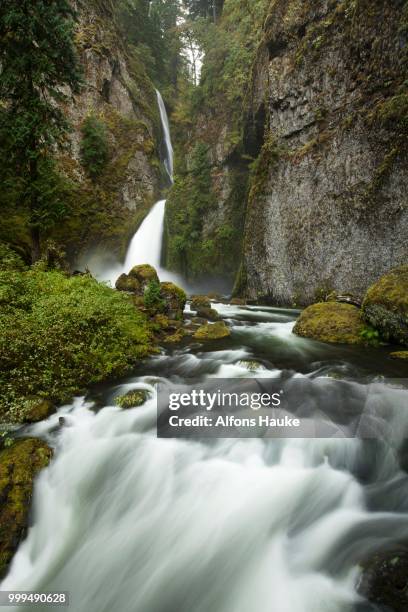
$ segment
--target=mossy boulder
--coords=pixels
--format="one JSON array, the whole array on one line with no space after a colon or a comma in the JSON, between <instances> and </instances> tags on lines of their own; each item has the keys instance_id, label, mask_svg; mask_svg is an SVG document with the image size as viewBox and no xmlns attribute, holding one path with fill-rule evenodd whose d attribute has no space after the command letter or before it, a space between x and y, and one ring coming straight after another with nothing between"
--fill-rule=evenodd
<instances>
[{"instance_id":1,"label":"mossy boulder","mask_svg":"<svg viewBox=\"0 0 408 612\"><path fill-rule=\"evenodd\" d=\"M27 407L25 411L25 422L38 422L46 419L55 412L55 405L50 400L39 398L34 398L26 401Z\"/></svg>"},{"instance_id":2,"label":"mossy boulder","mask_svg":"<svg viewBox=\"0 0 408 612\"><path fill-rule=\"evenodd\" d=\"M52 449L43 441L36 439L29 438L15 442L12 446L1 451L0 456L0 497L1 501L0 512L0 576L4 576L11 560L20 542L25 536L28 523L28 519L33 490L34 480L40 470L47 466L52 456Z\"/></svg>"},{"instance_id":3,"label":"mossy boulder","mask_svg":"<svg viewBox=\"0 0 408 612\"><path fill-rule=\"evenodd\" d=\"M366 321L380 332L383 339L408 346L408 265L403 265L382 276L377 282L368 289L363 304L363 315Z\"/></svg>"},{"instance_id":4,"label":"mossy boulder","mask_svg":"<svg viewBox=\"0 0 408 612\"><path fill-rule=\"evenodd\" d=\"M193 337L198 340L215 340L225 338L230 336L231 332L229 328L222 320L218 322L204 325L198 328Z\"/></svg>"},{"instance_id":5,"label":"mossy boulder","mask_svg":"<svg viewBox=\"0 0 408 612\"><path fill-rule=\"evenodd\" d=\"M186 294L183 289L171 282L162 282L160 285L160 294L165 303L164 310L164 314L171 319L178 320L183 320L183 314L187 298Z\"/></svg>"},{"instance_id":6,"label":"mossy boulder","mask_svg":"<svg viewBox=\"0 0 408 612\"><path fill-rule=\"evenodd\" d=\"M408 360L408 351L396 351L398 352L394 352L390 353L390 357L393 359L402 360Z\"/></svg>"},{"instance_id":7,"label":"mossy boulder","mask_svg":"<svg viewBox=\"0 0 408 612\"><path fill-rule=\"evenodd\" d=\"M179 328L181 329L177 329L174 333L164 336L166 337L162 340L164 344L176 344L182 341L186 334L185 330L183 328Z\"/></svg>"},{"instance_id":8,"label":"mossy boulder","mask_svg":"<svg viewBox=\"0 0 408 612\"><path fill-rule=\"evenodd\" d=\"M132 390L123 395L116 398L116 403L120 408L124 409L128 409L141 406L150 398L150 394L147 390L141 389Z\"/></svg>"},{"instance_id":9,"label":"mossy boulder","mask_svg":"<svg viewBox=\"0 0 408 612\"><path fill-rule=\"evenodd\" d=\"M152 266L148 264L144 264L135 266L130 270L129 275L130 277L135 279L139 281L142 286L148 285L147 284L152 281L159 283L159 278L156 269Z\"/></svg>"},{"instance_id":10,"label":"mossy boulder","mask_svg":"<svg viewBox=\"0 0 408 612\"><path fill-rule=\"evenodd\" d=\"M200 309L207 308L211 308L211 304L210 300L207 296L201 295L196 295L191 297L191 309L195 311L202 310Z\"/></svg>"},{"instance_id":11,"label":"mossy boulder","mask_svg":"<svg viewBox=\"0 0 408 612\"><path fill-rule=\"evenodd\" d=\"M364 329L364 324L361 318L360 311L357 307L347 304L332 302L322 302L310 306L302 312L297 321L293 331L298 336L310 338L324 342L331 343L356 344L361 344L365 342L361 334Z\"/></svg>"},{"instance_id":12,"label":"mossy boulder","mask_svg":"<svg viewBox=\"0 0 408 612\"><path fill-rule=\"evenodd\" d=\"M220 316L218 312L215 309L211 308L202 308L198 310L197 311L198 318L199 317L203 318L209 321L216 321L220 320Z\"/></svg>"},{"instance_id":13,"label":"mossy boulder","mask_svg":"<svg viewBox=\"0 0 408 612\"><path fill-rule=\"evenodd\" d=\"M141 285L138 279L125 274L121 274L117 280L115 286L117 290L122 291L129 292L137 294L141 291Z\"/></svg>"}]
</instances>

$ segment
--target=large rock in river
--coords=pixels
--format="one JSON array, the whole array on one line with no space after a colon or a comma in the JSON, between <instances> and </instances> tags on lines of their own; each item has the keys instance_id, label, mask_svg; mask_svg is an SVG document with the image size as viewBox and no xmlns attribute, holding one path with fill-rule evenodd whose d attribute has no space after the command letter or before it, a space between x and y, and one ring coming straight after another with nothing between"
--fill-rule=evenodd
<instances>
[{"instance_id":1,"label":"large rock in river","mask_svg":"<svg viewBox=\"0 0 408 612\"><path fill-rule=\"evenodd\" d=\"M331 343L356 344L362 344L364 340L361 335L365 325L361 319L360 311L357 307L347 304L332 302L322 302L310 306L303 311L299 317L294 328L293 332L299 336L310 338L321 341Z\"/></svg>"},{"instance_id":2,"label":"large rock in river","mask_svg":"<svg viewBox=\"0 0 408 612\"><path fill-rule=\"evenodd\" d=\"M25 536L27 528L30 505L33 491L34 480L40 470L48 465L52 455L52 450L44 441L29 438L15 442L12 446L1 451L0 456L0 497L1 501L0 512L0 577L5 574L12 557L20 542Z\"/></svg>"},{"instance_id":3,"label":"large rock in river","mask_svg":"<svg viewBox=\"0 0 408 612\"><path fill-rule=\"evenodd\" d=\"M164 312L170 319L179 320L183 320L183 314L187 298L186 294L183 289L171 282L162 282L160 285L160 294L165 303Z\"/></svg>"},{"instance_id":4,"label":"large rock in river","mask_svg":"<svg viewBox=\"0 0 408 612\"><path fill-rule=\"evenodd\" d=\"M368 289L363 304L363 315L366 320L379 331L384 339L405 345L408 345L408 265L403 265L382 276L377 282Z\"/></svg>"},{"instance_id":5,"label":"large rock in river","mask_svg":"<svg viewBox=\"0 0 408 612\"><path fill-rule=\"evenodd\" d=\"M230 330L223 321L222 321L211 324L204 325L198 328L193 337L198 340L215 340L225 338L231 335L231 331Z\"/></svg>"}]
</instances>

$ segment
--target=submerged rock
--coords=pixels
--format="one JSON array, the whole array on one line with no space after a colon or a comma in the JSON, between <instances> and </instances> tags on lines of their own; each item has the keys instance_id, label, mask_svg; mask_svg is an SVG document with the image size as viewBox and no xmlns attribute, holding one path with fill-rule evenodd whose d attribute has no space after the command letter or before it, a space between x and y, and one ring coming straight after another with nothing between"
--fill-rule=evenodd
<instances>
[{"instance_id":1,"label":"submerged rock","mask_svg":"<svg viewBox=\"0 0 408 612\"><path fill-rule=\"evenodd\" d=\"M231 335L231 332L224 322L221 321L211 324L204 325L198 328L193 337L198 340L212 340L225 338Z\"/></svg>"},{"instance_id":2,"label":"submerged rock","mask_svg":"<svg viewBox=\"0 0 408 612\"><path fill-rule=\"evenodd\" d=\"M29 438L15 442L11 447L0 451L0 497L1 501L0 512L0 577L5 574L12 557L20 542L25 536L27 528L30 505L32 497L34 480L40 470L47 466L52 456L52 449L44 442L37 439Z\"/></svg>"},{"instance_id":3,"label":"submerged rock","mask_svg":"<svg viewBox=\"0 0 408 612\"><path fill-rule=\"evenodd\" d=\"M146 390L140 389L132 390L123 395L116 398L116 403L119 407L123 409L127 409L131 408L138 407L144 404L150 396L150 393Z\"/></svg>"},{"instance_id":4,"label":"submerged rock","mask_svg":"<svg viewBox=\"0 0 408 612\"><path fill-rule=\"evenodd\" d=\"M360 316L360 310L356 307L351 305L334 302L315 303L307 308L302 312L297 321L293 331L296 335L330 343L359 344L365 343L362 334L364 328L364 324Z\"/></svg>"},{"instance_id":5,"label":"submerged rock","mask_svg":"<svg viewBox=\"0 0 408 612\"><path fill-rule=\"evenodd\" d=\"M363 315L366 321L378 330L384 339L392 341L408 346L408 265L403 265L382 276L377 282L368 289L363 304Z\"/></svg>"}]
</instances>

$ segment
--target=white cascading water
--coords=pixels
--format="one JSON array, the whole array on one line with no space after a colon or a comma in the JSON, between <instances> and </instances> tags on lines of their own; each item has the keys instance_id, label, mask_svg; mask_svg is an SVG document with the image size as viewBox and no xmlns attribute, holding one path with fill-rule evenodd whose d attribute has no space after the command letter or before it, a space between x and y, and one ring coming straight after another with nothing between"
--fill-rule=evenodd
<instances>
[{"instance_id":1,"label":"white cascading water","mask_svg":"<svg viewBox=\"0 0 408 612\"><path fill-rule=\"evenodd\" d=\"M122 273L128 273L136 264L149 264L156 268L161 281L172 281L181 286L185 285L181 276L167 270L161 266L161 257L164 226L165 207L166 201L161 199L152 208L133 237L128 248L123 266L117 265L100 272L96 276L101 280L109 281L114 286L117 279ZM157 98L161 121L166 152L164 165L170 181L173 182L173 151L170 134L169 122L163 98L157 89Z\"/></svg>"},{"instance_id":2,"label":"white cascading water","mask_svg":"<svg viewBox=\"0 0 408 612\"><path fill-rule=\"evenodd\" d=\"M173 182L173 158L174 160L173 150L170 133L170 129L168 117L164 102L160 92L156 90L157 97L163 132L166 149L166 155L164 163L171 182Z\"/></svg>"},{"instance_id":3,"label":"white cascading water","mask_svg":"<svg viewBox=\"0 0 408 612\"><path fill-rule=\"evenodd\" d=\"M36 484L33 507L33 525L13 560L11 571L1 585L2 590L70 591L70 608L76 612L316 612L350 612L360 600L356 593L359 560L372 553L380 541L407 537L407 516L388 510L407 497L398 480L398 460L387 446L377 449L374 462L365 457L363 443L357 439L261 440L213 440L211 444L189 441L156 439L155 381L190 377L202 380L217 377L276 376L277 369L265 367L248 372L244 360L258 358L253 348L259 341L277 360L288 350L294 359L298 354L321 361L322 345L290 335L295 315L265 308L217 307L242 339L228 349L191 353L191 349L158 356L147 362L144 375L111 389L105 408L98 410L80 398L45 421L31 427L28 433L45 437L56 449L51 466L42 472ZM374 398L376 403L390 393L395 415L384 417L400 443L407 434L406 393L379 383ZM114 396L135 388L148 388L154 396L142 407L125 411L114 406ZM371 471L369 493L387 501L388 512L368 510L365 489L354 474L362 460ZM328 347L330 368L337 353L342 368L342 352L338 347ZM320 377L322 384L335 386L343 382ZM358 391L359 383L349 382L351 390ZM66 420L63 427L57 427L61 416Z\"/></svg>"}]
</instances>

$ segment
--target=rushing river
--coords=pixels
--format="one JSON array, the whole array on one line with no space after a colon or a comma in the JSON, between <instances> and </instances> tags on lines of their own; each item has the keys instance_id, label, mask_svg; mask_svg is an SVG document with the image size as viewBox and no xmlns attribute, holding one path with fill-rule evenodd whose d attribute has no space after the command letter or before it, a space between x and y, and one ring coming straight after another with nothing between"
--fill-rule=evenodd
<instances>
[{"instance_id":1,"label":"rushing river","mask_svg":"<svg viewBox=\"0 0 408 612\"><path fill-rule=\"evenodd\" d=\"M56 448L52 464L42 472L35 487L32 526L16 554L9 574L2 584L2 590L69 591L72 611L85 612L340 612L348 610L375 610L356 596L360 561L380 547L408 536L408 476L400 469L401 451L408 424L406 392L382 382L381 375L403 377L402 367L388 358L388 350L330 346L295 337L291 331L297 312L259 307L241 307L218 304L217 308L232 326L232 336L221 344L184 346L161 353L140 366L134 377L114 386L104 386L66 406L47 421L30 427L28 433L43 436ZM157 381L205 381L209 378L275 377L281 370L287 378L301 377L317 384L324 380L331 394L343 379L352 391L376 379L378 397L390 399L391 410L387 415L391 436L388 440L328 439L225 439L208 442L158 439L155 432L156 404L154 395L144 406L124 411L115 406L115 396L133 388L149 388L153 394ZM66 423L58 426L61 415Z\"/></svg>"}]
</instances>

